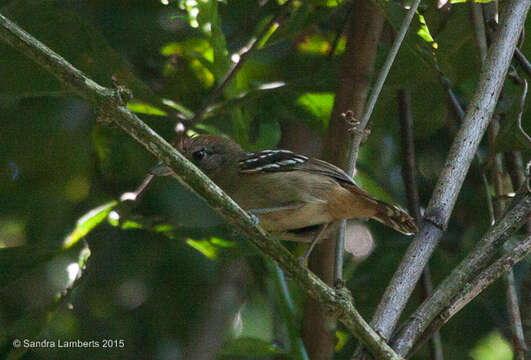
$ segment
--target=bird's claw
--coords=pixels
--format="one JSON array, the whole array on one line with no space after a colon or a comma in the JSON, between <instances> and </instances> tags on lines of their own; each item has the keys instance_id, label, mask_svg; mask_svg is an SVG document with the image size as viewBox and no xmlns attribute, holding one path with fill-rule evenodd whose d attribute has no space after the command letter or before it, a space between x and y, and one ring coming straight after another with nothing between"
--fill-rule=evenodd
<instances>
[{"instance_id":1,"label":"bird's claw","mask_svg":"<svg viewBox=\"0 0 531 360\"><path fill-rule=\"evenodd\" d=\"M364 129L360 128L360 124L361 124L360 120L354 117L354 114L352 110L349 110L344 113L340 114L347 123L348 123L349 127L348 131L351 133L354 133L362 137L362 142L364 142L370 134L371 133L370 129Z\"/></svg>"},{"instance_id":2,"label":"bird's claw","mask_svg":"<svg viewBox=\"0 0 531 360\"><path fill-rule=\"evenodd\" d=\"M256 215L251 211L248 212L248 213L250 216L254 225L259 225L260 222L258 216Z\"/></svg>"}]
</instances>

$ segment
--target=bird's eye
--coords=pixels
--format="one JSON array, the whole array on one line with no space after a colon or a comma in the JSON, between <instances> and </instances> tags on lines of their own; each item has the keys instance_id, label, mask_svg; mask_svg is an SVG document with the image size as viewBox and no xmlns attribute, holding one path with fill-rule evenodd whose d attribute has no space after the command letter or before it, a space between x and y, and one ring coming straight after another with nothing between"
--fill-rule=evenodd
<instances>
[{"instance_id":1,"label":"bird's eye","mask_svg":"<svg viewBox=\"0 0 531 360\"><path fill-rule=\"evenodd\" d=\"M206 152L204 148L203 148L199 150L194 152L192 155L194 161L198 162L202 160L206 155Z\"/></svg>"}]
</instances>

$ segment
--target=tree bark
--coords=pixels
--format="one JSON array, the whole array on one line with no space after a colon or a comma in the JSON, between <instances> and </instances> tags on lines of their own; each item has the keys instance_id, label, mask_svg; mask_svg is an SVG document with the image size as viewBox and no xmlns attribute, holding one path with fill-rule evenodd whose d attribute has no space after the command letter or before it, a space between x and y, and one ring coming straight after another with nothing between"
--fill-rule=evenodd
<instances>
[{"instance_id":1,"label":"tree bark","mask_svg":"<svg viewBox=\"0 0 531 360\"><path fill-rule=\"evenodd\" d=\"M384 21L384 17L381 11L369 0L359 0L352 3L353 8L350 13L350 18L348 22L346 49L342 59L342 66L329 127L324 143L323 158L328 161L346 169L348 160L348 151L351 140L351 136L347 129L352 126L345 122L341 114L351 109L358 120L363 114L371 79L373 74L378 44ZM336 318L327 313L323 305L309 298L304 307L303 332L303 337L310 359L325 360L333 358L335 342ZM326 283L332 286L334 279L335 252L336 248L335 237L332 233L328 239L324 239L316 248L310 259L309 268Z\"/></svg>"}]
</instances>

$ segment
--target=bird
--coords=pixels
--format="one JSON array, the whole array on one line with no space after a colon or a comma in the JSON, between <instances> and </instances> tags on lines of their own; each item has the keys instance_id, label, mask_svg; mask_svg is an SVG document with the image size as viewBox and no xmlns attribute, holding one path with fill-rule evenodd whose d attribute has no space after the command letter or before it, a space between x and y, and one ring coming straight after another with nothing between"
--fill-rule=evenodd
<instances>
[{"instance_id":1,"label":"bird","mask_svg":"<svg viewBox=\"0 0 531 360\"><path fill-rule=\"evenodd\" d=\"M245 152L238 144L228 137L208 134L183 139L176 147L186 158L192 162L245 210L257 217L259 225L268 232L277 233L302 229L318 225L320 229L303 256L301 262L306 259L330 223L346 219L373 219L405 235L413 235L419 230L413 218L404 210L398 206L377 199L359 187L351 177L338 167L322 160L294 153L288 150L263 150L255 152ZM163 163L150 170L154 176L167 176L174 173Z\"/></svg>"}]
</instances>

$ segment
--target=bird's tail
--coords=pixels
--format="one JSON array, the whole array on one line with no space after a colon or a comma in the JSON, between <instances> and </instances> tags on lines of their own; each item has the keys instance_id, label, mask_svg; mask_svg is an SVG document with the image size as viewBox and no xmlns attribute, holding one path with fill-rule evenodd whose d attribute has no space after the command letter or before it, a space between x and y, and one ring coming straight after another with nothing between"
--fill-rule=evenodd
<instances>
[{"instance_id":1,"label":"bird's tail","mask_svg":"<svg viewBox=\"0 0 531 360\"><path fill-rule=\"evenodd\" d=\"M404 210L397 206L393 205L380 201L378 201L378 211L376 215L372 216L372 218L393 229L406 235L412 235L418 232L418 228L413 218Z\"/></svg>"}]
</instances>

